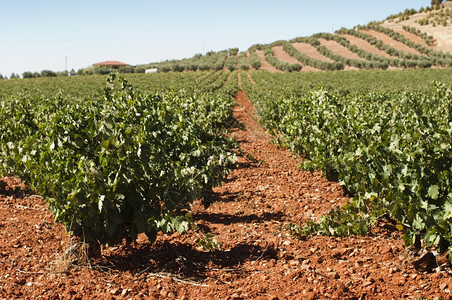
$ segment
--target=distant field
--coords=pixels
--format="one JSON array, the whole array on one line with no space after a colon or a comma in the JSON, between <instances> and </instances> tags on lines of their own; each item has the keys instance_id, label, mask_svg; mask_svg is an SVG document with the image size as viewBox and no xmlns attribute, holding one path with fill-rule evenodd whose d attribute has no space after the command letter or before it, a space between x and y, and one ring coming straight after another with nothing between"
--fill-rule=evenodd
<instances>
[{"instance_id":1,"label":"distant field","mask_svg":"<svg viewBox=\"0 0 452 300\"><path fill-rule=\"evenodd\" d=\"M390 90L402 90L407 91L429 89L432 81L437 81L452 85L452 69L430 69L426 70L409 69L405 70L367 70L343 72L333 71L274 74L268 78L283 85L289 82L302 89L324 86L323 87L334 90L347 90L356 92ZM103 92L106 75L91 75L89 76L45 78L6 80L0 81L0 98L8 98L14 94L21 95L67 95L73 97L88 98ZM149 92L167 90L171 88L175 89L188 88L211 89L218 85L224 84L230 73L229 71L196 72L145 74L129 74L124 77L138 89ZM260 73L264 74L268 71L248 71L252 78L258 78Z\"/></svg>"}]
</instances>

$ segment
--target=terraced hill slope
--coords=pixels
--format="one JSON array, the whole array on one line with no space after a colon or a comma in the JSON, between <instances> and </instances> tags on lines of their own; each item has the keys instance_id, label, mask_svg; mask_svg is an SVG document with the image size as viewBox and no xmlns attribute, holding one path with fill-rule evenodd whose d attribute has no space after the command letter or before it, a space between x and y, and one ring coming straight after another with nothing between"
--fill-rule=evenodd
<instances>
[{"instance_id":1,"label":"terraced hill slope","mask_svg":"<svg viewBox=\"0 0 452 300\"><path fill-rule=\"evenodd\" d=\"M333 63L341 63L340 69L345 70L370 69L374 68L385 69L444 67L452 67L452 2L448 1L439 7L422 8L419 12L402 13L397 16L391 17L382 22L372 23L366 26L359 26L349 30L343 29L339 30L333 35L324 33L315 35L309 38L299 38L289 41L295 50L289 50L290 46L280 47L281 41L270 44L277 60L288 63L299 62L303 67L300 71L309 71L321 69L337 69L337 65L333 66ZM278 66L267 62L262 61L262 65L259 69L273 72ZM266 58L261 56L262 60Z\"/></svg>"},{"instance_id":2,"label":"terraced hill slope","mask_svg":"<svg viewBox=\"0 0 452 300\"><path fill-rule=\"evenodd\" d=\"M239 63L241 68L246 70L250 68L275 72L303 72L327 70L391 69L414 68L452 68L452 1L448 1L441 5L434 7L421 8L418 13L414 10L408 10L397 15L390 16L387 20L379 22L372 22L365 26L358 26L352 29L341 28L335 34L323 33L316 34L310 37L300 37L287 41L280 40L269 44L255 44L241 54L248 58ZM238 48L233 48L216 53L211 51L204 56L199 54L190 59L168 61L158 64L149 64L148 67L157 67L164 71L185 71L214 69L219 71L225 66L232 71L239 66L230 63L226 66L227 56L237 56Z\"/></svg>"},{"instance_id":3,"label":"terraced hill slope","mask_svg":"<svg viewBox=\"0 0 452 300\"><path fill-rule=\"evenodd\" d=\"M404 32L403 27L411 27L426 33L434 37L434 43L432 49L439 51L449 52L452 53L452 1L446 1L440 9L429 11L425 10L410 16L405 20L387 20L381 24L383 26L392 29L398 32ZM412 36L408 37L418 43L419 39Z\"/></svg>"}]
</instances>

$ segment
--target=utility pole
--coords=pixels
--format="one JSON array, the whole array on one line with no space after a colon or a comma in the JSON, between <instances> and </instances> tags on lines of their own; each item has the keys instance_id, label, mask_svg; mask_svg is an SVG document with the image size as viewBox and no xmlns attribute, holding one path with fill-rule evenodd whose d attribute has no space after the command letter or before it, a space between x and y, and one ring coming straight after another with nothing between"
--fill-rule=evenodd
<instances>
[{"instance_id":1,"label":"utility pole","mask_svg":"<svg viewBox=\"0 0 452 300\"><path fill-rule=\"evenodd\" d=\"M68 70L67 65L67 56L65 56L65 71L67 71Z\"/></svg>"}]
</instances>

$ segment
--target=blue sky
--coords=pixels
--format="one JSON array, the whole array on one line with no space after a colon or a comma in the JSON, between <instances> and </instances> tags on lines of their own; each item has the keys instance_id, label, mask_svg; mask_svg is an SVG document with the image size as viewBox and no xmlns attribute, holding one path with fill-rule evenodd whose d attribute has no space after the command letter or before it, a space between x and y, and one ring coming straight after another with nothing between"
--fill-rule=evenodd
<instances>
[{"instance_id":1,"label":"blue sky","mask_svg":"<svg viewBox=\"0 0 452 300\"><path fill-rule=\"evenodd\" d=\"M12 72L20 74L26 71L40 71L44 69L64 71L66 56L68 69L80 69L105 60L118 60L134 65L188 57L211 50L217 51L234 47L245 50L255 43L268 43L281 39L290 39L301 36L308 36L320 32L330 32L341 27L349 28L375 20L381 20L392 14L411 8L419 9L430 5L431 0L390 0L368 1L347 0L341 1L270 0L186 1L168 0L162 1L126 0L80 0L76 1L56 0L0 0L0 73L9 77Z\"/></svg>"}]
</instances>

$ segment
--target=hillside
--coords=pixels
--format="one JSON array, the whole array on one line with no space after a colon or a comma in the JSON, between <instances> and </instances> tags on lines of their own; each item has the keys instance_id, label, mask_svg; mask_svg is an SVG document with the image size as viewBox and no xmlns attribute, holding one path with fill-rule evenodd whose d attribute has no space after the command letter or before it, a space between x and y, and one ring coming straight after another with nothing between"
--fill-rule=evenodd
<instances>
[{"instance_id":1,"label":"hillside","mask_svg":"<svg viewBox=\"0 0 452 300\"><path fill-rule=\"evenodd\" d=\"M447 68L452 67L452 2L448 1L440 6L423 8L418 13L414 10L407 10L402 13L388 17L385 21L369 23L365 26L358 26L352 29L342 28L333 34L325 33L316 34L310 37L300 37L287 41L280 40L269 44L255 44L245 51L239 53L237 48L215 52L210 52L203 56L198 54L192 58L181 60L173 60L160 63L149 64L143 67L158 67L162 72L173 71L185 71L227 68L232 71L239 67L246 70L250 68L275 72L304 72L326 70L392 69L413 68ZM226 64L226 57L238 56L237 65L235 57ZM241 53L245 59L240 60Z\"/></svg>"},{"instance_id":2,"label":"hillside","mask_svg":"<svg viewBox=\"0 0 452 300\"><path fill-rule=\"evenodd\" d=\"M452 57L452 2L447 2L439 7L423 8L419 12L407 11L384 21L370 24L366 26L358 26L353 29L339 29L334 35L323 33L307 38L299 38L288 41L296 51L290 50L290 45L281 48L281 41L266 45L258 45L258 48L264 48L271 49L274 57L282 63L298 63L302 65L302 71L337 69L332 63L340 63L343 70L371 69L427 68L432 67L451 67ZM278 67L277 63L272 64L272 68L267 68L268 64L261 55L262 66L258 69L274 72ZM254 51L253 46L247 51ZM270 52L266 57L272 56Z\"/></svg>"},{"instance_id":3,"label":"hillside","mask_svg":"<svg viewBox=\"0 0 452 300\"><path fill-rule=\"evenodd\" d=\"M407 34L403 27L406 26L411 27L426 33L427 34L433 36L434 42L432 49L436 51L442 51L452 53L452 1L448 1L444 3L442 8L438 10L428 11L422 11L408 17L408 19L400 21L386 20L381 26L392 29L403 34ZM414 36L408 36L415 42L419 42L419 39Z\"/></svg>"}]
</instances>

